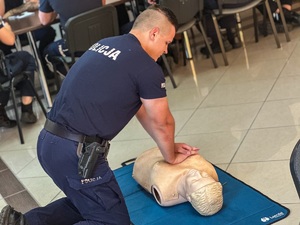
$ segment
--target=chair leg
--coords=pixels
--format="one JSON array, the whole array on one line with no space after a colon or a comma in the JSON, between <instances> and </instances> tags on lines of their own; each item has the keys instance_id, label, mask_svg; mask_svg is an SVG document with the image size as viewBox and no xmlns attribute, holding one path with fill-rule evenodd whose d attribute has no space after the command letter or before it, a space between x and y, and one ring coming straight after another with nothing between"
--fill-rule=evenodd
<instances>
[{"instance_id":1,"label":"chair leg","mask_svg":"<svg viewBox=\"0 0 300 225\"><path fill-rule=\"evenodd\" d=\"M12 97L13 105L15 113L16 119L18 130L19 135L21 144L24 144L24 139L22 130L21 125L21 123L19 115L17 106L16 97L14 89L14 77L10 82L10 89Z\"/></svg>"},{"instance_id":2,"label":"chair leg","mask_svg":"<svg viewBox=\"0 0 300 225\"><path fill-rule=\"evenodd\" d=\"M184 51L182 55L183 57L183 65L186 66L186 60L187 58L185 50L186 48L185 49L185 44L183 36L183 34L181 34L181 49L183 49L183 51ZM180 52L179 43L177 45L178 52ZM178 39L177 42L179 42Z\"/></svg>"},{"instance_id":3,"label":"chair leg","mask_svg":"<svg viewBox=\"0 0 300 225\"><path fill-rule=\"evenodd\" d=\"M180 55L180 47L179 43L181 40L182 49L186 49L184 48L184 44L182 34L176 34L175 38L176 42L176 55L177 53L179 59ZM185 54L181 54L183 55L183 65L186 66L186 59Z\"/></svg>"},{"instance_id":4,"label":"chair leg","mask_svg":"<svg viewBox=\"0 0 300 225\"><path fill-rule=\"evenodd\" d=\"M46 118L47 113L46 109L43 104L39 96L38 95L37 91L35 89L33 84L31 80L27 77L28 80L30 84L32 91L33 91L36 98Z\"/></svg>"},{"instance_id":5,"label":"chair leg","mask_svg":"<svg viewBox=\"0 0 300 225\"><path fill-rule=\"evenodd\" d=\"M268 36L267 25L267 14L266 10L267 12L266 7L266 6L267 5L263 4L263 33L264 37Z\"/></svg>"},{"instance_id":6,"label":"chair leg","mask_svg":"<svg viewBox=\"0 0 300 225\"><path fill-rule=\"evenodd\" d=\"M194 49L194 53L197 54L196 42L195 38L195 34L193 28L193 26L190 30L192 37Z\"/></svg>"},{"instance_id":7,"label":"chair leg","mask_svg":"<svg viewBox=\"0 0 300 225\"><path fill-rule=\"evenodd\" d=\"M173 87L173 88L177 88L177 86L173 76L173 74L170 68L169 64L165 55L162 55L162 59L165 66L167 70L169 76L171 80Z\"/></svg>"},{"instance_id":8,"label":"chair leg","mask_svg":"<svg viewBox=\"0 0 300 225\"><path fill-rule=\"evenodd\" d=\"M254 28L255 42L258 42L259 41L258 34L258 26L257 15L255 6L252 10L253 12L253 16L254 26L253 26Z\"/></svg>"},{"instance_id":9,"label":"chair leg","mask_svg":"<svg viewBox=\"0 0 300 225\"><path fill-rule=\"evenodd\" d=\"M268 0L265 0L265 4L268 15L268 19L269 18L272 29L276 43L278 48L282 47L281 46L281 45L279 41L278 33L276 28L275 23L273 19L273 18L270 7Z\"/></svg>"},{"instance_id":10,"label":"chair leg","mask_svg":"<svg viewBox=\"0 0 300 225\"><path fill-rule=\"evenodd\" d=\"M218 23L217 19L215 15L211 14L212 16L213 21L215 28L218 39L222 54L225 66L229 65L228 64L228 62L224 46L221 34Z\"/></svg>"},{"instance_id":11,"label":"chair leg","mask_svg":"<svg viewBox=\"0 0 300 225\"><path fill-rule=\"evenodd\" d=\"M206 33L202 24L200 20L197 24L198 29L200 29L200 33L201 32L205 43L208 50L214 66L216 69L218 66L218 65L215 58L214 54L209 43Z\"/></svg>"},{"instance_id":12,"label":"chair leg","mask_svg":"<svg viewBox=\"0 0 300 225\"><path fill-rule=\"evenodd\" d=\"M193 58L192 55L190 44L188 36L187 31L185 31L183 32L185 47L186 57L187 59L191 59Z\"/></svg>"},{"instance_id":13,"label":"chair leg","mask_svg":"<svg viewBox=\"0 0 300 225\"><path fill-rule=\"evenodd\" d=\"M291 41L290 40L290 38L286 22L282 7L280 0L276 0L278 6L279 12L280 10L280 15L281 19L284 29L287 42Z\"/></svg>"},{"instance_id":14,"label":"chair leg","mask_svg":"<svg viewBox=\"0 0 300 225\"><path fill-rule=\"evenodd\" d=\"M238 27L240 39L244 50L244 52L247 68L249 68L249 62L248 55L245 43L245 41L244 37L241 23L241 19L239 13L236 13L237 27Z\"/></svg>"},{"instance_id":15,"label":"chair leg","mask_svg":"<svg viewBox=\"0 0 300 225\"><path fill-rule=\"evenodd\" d=\"M59 91L61 87L61 83L59 75L57 72L57 67L55 63L53 63L54 74L56 89L57 87L57 93Z\"/></svg>"}]
</instances>

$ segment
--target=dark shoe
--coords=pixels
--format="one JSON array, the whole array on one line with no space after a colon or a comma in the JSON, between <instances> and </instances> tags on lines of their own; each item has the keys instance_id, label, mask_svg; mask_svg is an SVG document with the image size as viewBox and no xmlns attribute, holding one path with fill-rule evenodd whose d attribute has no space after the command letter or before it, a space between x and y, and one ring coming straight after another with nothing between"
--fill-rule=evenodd
<instances>
[{"instance_id":1,"label":"dark shoe","mask_svg":"<svg viewBox=\"0 0 300 225\"><path fill-rule=\"evenodd\" d=\"M283 13L287 24L291 24L296 26L300 26L300 14L298 14L298 13L294 11L288 10L285 8L283 8ZM274 21L279 24L282 24L281 18L279 14L275 13L273 14L274 16Z\"/></svg>"},{"instance_id":2,"label":"dark shoe","mask_svg":"<svg viewBox=\"0 0 300 225\"><path fill-rule=\"evenodd\" d=\"M33 112L22 112L21 121L24 123L30 123L28 124L35 123L37 120L37 118Z\"/></svg>"},{"instance_id":3,"label":"dark shoe","mask_svg":"<svg viewBox=\"0 0 300 225\"><path fill-rule=\"evenodd\" d=\"M15 120L11 120L7 117L6 113L4 114L0 113L0 127L9 128L15 127L16 126L16 122Z\"/></svg>"},{"instance_id":4,"label":"dark shoe","mask_svg":"<svg viewBox=\"0 0 300 225\"><path fill-rule=\"evenodd\" d=\"M229 42L233 49L240 48L242 46L238 33L237 29L233 28L227 30L227 38Z\"/></svg>"},{"instance_id":5,"label":"dark shoe","mask_svg":"<svg viewBox=\"0 0 300 225\"><path fill-rule=\"evenodd\" d=\"M292 24L298 26L300 26L300 14L298 14L298 13L294 11L290 11L290 12L292 16Z\"/></svg>"},{"instance_id":6,"label":"dark shoe","mask_svg":"<svg viewBox=\"0 0 300 225\"><path fill-rule=\"evenodd\" d=\"M228 40L229 39L224 39L226 40L223 40L224 47L226 52L227 52L233 49L232 45L231 44ZM220 48L219 45L218 47Z\"/></svg>"},{"instance_id":7,"label":"dark shoe","mask_svg":"<svg viewBox=\"0 0 300 225\"><path fill-rule=\"evenodd\" d=\"M241 42L236 42L232 43L232 45L233 49L236 49L242 47L242 46Z\"/></svg>"},{"instance_id":8,"label":"dark shoe","mask_svg":"<svg viewBox=\"0 0 300 225\"><path fill-rule=\"evenodd\" d=\"M14 210L11 206L7 205L2 210L0 216L0 225L28 225L26 222L25 218L23 214Z\"/></svg>"},{"instance_id":9,"label":"dark shoe","mask_svg":"<svg viewBox=\"0 0 300 225\"><path fill-rule=\"evenodd\" d=\"M229 40L230 43L233 49L236 49L242 47L242 44L239 38L238 37L234 37L234 39L233 40Z\"/></svg>"}]
</instances>

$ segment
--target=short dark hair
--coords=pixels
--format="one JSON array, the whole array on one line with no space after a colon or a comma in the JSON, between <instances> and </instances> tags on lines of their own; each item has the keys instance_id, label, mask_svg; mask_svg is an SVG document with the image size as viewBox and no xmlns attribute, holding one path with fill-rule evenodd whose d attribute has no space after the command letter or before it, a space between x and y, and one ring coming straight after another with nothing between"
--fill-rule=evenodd
<instances>
[{"instance_id":1,"label":"short dark hair","mask_svg":"<svg viewBox=\"0 0 300 225\"><path fill-rule=\"evenodd\" d=\"M155 10L161 12L175 28L176 32L178 28L178 21L175 15L172 10L164 6L156 4L154 4L150 6L146 9Z\"/></svg>"}]
</instances>

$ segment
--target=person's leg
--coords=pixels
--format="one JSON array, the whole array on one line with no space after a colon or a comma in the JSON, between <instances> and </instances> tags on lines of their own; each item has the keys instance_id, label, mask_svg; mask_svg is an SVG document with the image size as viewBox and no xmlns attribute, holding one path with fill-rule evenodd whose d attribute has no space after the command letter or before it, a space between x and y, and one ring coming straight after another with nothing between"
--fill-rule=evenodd
<instances>
[{"instance_id":1,"label":"person's leg","mask_svg":"<svg viewBox=\"0 0 300 225\"><path fill-rule=\"evenodd\" d=\"M51 72L54 72L54 68L56 67L58 71L61 75L65 75L68 73L67 72L63 64L63 63L58 60L57 61L57 57L65 57L70 55L68 49L68 48L64 40L62 39L49 44L44 50L43 55L48 67Z\"/></svg>"},{"instance_id":2,"label":"person's leg","mask_svg":"<svg viewBox=\"0 0 300 225\"><path fill-rule=\"evenodd\" d=\"M293 11L292 10L292 0L282 0L280 1L282 6L284 15L287 23L289 23L295 25L300 25L300 16L297 12ZM281 19L279 13L278 5L277 5L276 1L270 0L268 0L270 5L271 11L273 14L273 20L279 24L281 24ZM260 5L257 7L262 14L263 14L263 5Z\"/></svg>"},{"instance_id":3,"label":"person's leg","mask_svg":"<svg viewBox=\"0 0 300 225\"><path fill-rule=\"evenodd\" d=\"M127 34L131 30L133 23L132 21L131 23L128 14L127 9L125 4L121 4L121 5L116 6L116 8L118 16L118 21L120 34Z\"/></svg>"},{"instance_id":4,"label":"person's leg","mask_svg":"<svg viewBox=\"0 0 300 225\"><path fill-rule=\"evenodd\" d=\"M293 2L292 0L281 0L280 2L283 8L284 8L290 11L292 10L292 6ZM278 7L277 7L276 12L279 13L279 11ZM275 5L277 6L277 4Z\"/></svg>"},{"instance_id":5,"label":"person's leg","mask_svg":"<svg viewBox=\"0 0 300 225\"><path fill-rule=\"evenodd\" d=\"M36 41L39 41L39 51L42 57L43 52L46 47L47 46L53 42L54 42L56 36L56 32L55 29L50 26L45 26L47 27L44 27L34 31L33 34L35 38Z\"/></svg>"},{"instance_id":6,"label":"person's leg","mask_svg":"<svg viewBox=\"0 0 300 225\"><path fill-rule=\"evenodd\" d=\"M108 162L101 156L98 159L91 179L84 179L78 175L78 164L77 147L78 143L73 141L67 140L54 135L44 130L39 135L37 148L39 161L46 173L52 178L54 182L66 195L67 199L57 201L43 209L40 208L34 209L25 214L25 216L29 224L44 225L67 225L71 224L90 225L100 225L104 224L119 225L130 225L130 220L123 196L112 172L108 166ZM77 224L74 221L71 215L76 215ZM53 223L53 221L62 221L62 223ZM62 219L66 214L68 219ZM67 203L68 207L64 207Z\"/></svg>"},{"instance_id":7,"label":"person's leg","mask_svg":"<svg viewBox=\"0 0 300 225\"><path fill-rule=\"evenodd\" d=\"M237 31L237 23L236 19L234 15L223 16L219 21L219 24L221 27L226 29L226 32L227 38L229 42L232 46L233 48L237 48L241 47L241 43L238 36Z\"/></svg>"},{"instance_id":8,"label":"person's leg","mask_svg":"<svg viewBox=\"0 0 300 225\"><path fill-rule=\"evenodd\" d=\"M0 42L0 48L2 52L3 50L4 55L8 55L8 54L12 53L12 48L13 50L14 46L9 46L4 44Z\"/></svg>"},{"instance_id":9,"label":"person's leg","mask_svg":"<svg viewBox=\"0 0 300 225\"><path fill-rule=\"evenodd\" d=\"M286 19L286 22L298 26L300 25L300 14L292 10L292 0L281 0L281 2L283 10L284 15ZM279 13L279 9L278 10L277 8L276 13Z\"/></svg>"},{"instance_id":10,"label":"person's leg","mask_svg":"<svg viewBox=\"0 0 300 225\"><path fill-rule=\"evenodd\" d=\"M206 34L211 40L211 48L214 54L215 53L220 53L221 51L219 44L219 42L215 28L212 17L210 13L207 13L203 16L205 16L204 23L205 21ZM230 43L229 44L227 40L224 43L225 51L228 51L232 49L232 47ZM205 47L204 47L200 49L200 52L208 57L209 55L208 49Z\"/></svg>"},{"instance_id":11,"label":"person's leg","mask_svg":"<svg viewBox=\"0 0 300 225\"><path fill-rule=\"evenodd\" d=\"M54 42L56 34L55 30L50 26L47 26L40 29L34 31L33 34L35 38L36 41L39 41L38 50L39 48L39 53L41 57L41 61L46 77L53 77L53 75L51 71L49 69L46 62L44 57L42 57L43 55L44 49L50 44Z\"/></svg>"},{"instance_id":12,"label":"person's leg","mask_svg":"<svg viewBox=\"0 0 300 225\"><path fill-rule=\"evenodd\" d=\"M0 214L0 224L7 225L13 224L16 225L72 225L78 222L84 220L76 208L71 202L68 198L62 198L51 203L44 207L39 207L31 210L24 214L22 214L14 210L11 206L7 206L3 208L2 212L6 212ZM49 165L51 160L55 159L53 162L53 166L56 166L55 160L59 161L61 166L61 161L57 150L52 157L51 150L54 148L59 147L59 150L63 153L71 150L68 148L63 148L64 143L57 143L57 139L55 135L50 135L46 136L47 132L44 130L42 130L38 138L37 148L38 150L38 157L42 166L48 174L51 174L51 166ZM43 158L44 152L48 153L46 152L50 151L48 155L51 155L49 160ZM61 174L65 170L61 167L57 168ZM53 138L53 143L51 144L52 136ZM68 144L73 142L67 141ZM67 164L67 158L63 158L65 159ZM20 219L22 219L22 223L20 223ZM63 178L66 180L66 177Z\"/></svg>"},{"instance_id":13,"label":"person's leg","mask_svg":"<svg viewBox=\"0 0 300 225\"><path fill-rule=\"evenodd\" d=\"M34 59L32 55L25 51L19 51L14 53L13 53L17 58L23 62L23 66L22 71L26 72L30 80L25 80L20 82L16 87L20 90L21 94L22 103L21 108L22 113L21 117L21 121L25 123L35 123L37 120L37 118L33 112L33 105L32 107L34 92L30 84L30 82L34 83L34 72L36 68L35 60Z\"/></svg>"},{"instance_id":14,"label":"person's leg","mask_svg":"<svg viewBox=\"0 0 300 225\"><path fill-rule=\"evenodd\" d=\"M39 162L45 171L53 180L56 185L66 194L67 198L63 198L53 202L44 207L35 208L24 214L24 220L25 224L34 225L102 225L106 224L115 225L130 225L130 219L123 196L113 173L108 166L108 162L102 157L98 158L92 177L86 180L78 175L78 164L77 147L78 143L76 142L61 138L50 133L43 129L38 138L37 150ZM3 224L8 224L9 216L6 216ZM11 215L17 212L13 211L12 210Z\"/></svg>"},{"instance_id":15,"label":"person's leg","mask_svg":"<svg viewBox=\"0 0 300 225\"><path fill-rule=\"evenodd\" d=\"M37 225L72 225L79 222L84 220L76 208L70 201L68 198L62 198L49 204L44 207L37 208L26 213L24 215L28 224Z\"/></svg>"},{"instance_id":16,"label":"person's leg","mask_svg":"<svg viewBox=\"0 0 300 225\"><path fill-rule=\"evenodd\" d=\"M211 40L213 44L218 45L218 39L216 31L214 25L213 20L211 14L205 14L205 21L206 33L208 37L210 37Z\"/></svg>"}]
</instances>

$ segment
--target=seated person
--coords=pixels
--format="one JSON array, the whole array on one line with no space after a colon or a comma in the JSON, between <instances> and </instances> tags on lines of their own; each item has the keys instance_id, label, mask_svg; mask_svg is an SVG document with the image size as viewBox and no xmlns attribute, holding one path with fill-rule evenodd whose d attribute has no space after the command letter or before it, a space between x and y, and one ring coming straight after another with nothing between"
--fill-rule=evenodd
<instances>
[{"instance_id":1,"label":"seated person","mask_svg":"<svg viewBox=\"0 0 300 225\"><path fill-rule=\"evenodd\" d=\"M45 25L50 24L59 14L60 20L60 24L63 30L68 19L72 17L82 13L102 6L106 4L106 0L92 1L87 2L76 0L75 2L72 0L59 1L55 0L40 0L39 15L41 22ZM61 56L63 57L70 56L69 50L63 38L50 44L46 47L43 53L43 57L44 57L50 70L54 73L54 64L58 72L57 73L61 76L65 76L67 74L67 70L62 62L56 59ZM120 28L120 33L127 33L131 30L132 22L129 22L129 19L125 5L122 4L116 7L117 11ZM75 56L81 56L83 52L78 52Z\"/></svg>"},{"instance_id":2,"label":"seated person","mask_svg":"<svg viewBox=\"0 0 300 225\"><path fill-rule=\"evenodd\" d=\"M205 22L206 32L207 36L211 39L211 47L213 52L215 53L219 53L221 52L221 48L220 48L218 39L217 34L215 30L213 21L211 15L211 10L214 9L218 8L217 1L218 0L204 0L204 10ZM223 17L218 20L218 22L221 27L226 29L226 36L224 39L228 42L224 43L225 50L228 51L232 49L233 48L237 48L241 47L241 44L236 31L236 25L237 23L235 18L234 15L228 15L230 16ZM207 48L205 47L204 47L200 50L203 55L209 56L209 52ZM159 4L159 0L147 0L148 4ZM174 58L174 59L175 64L178 60Z\"/></svg>"},{"instance_id":3,"label":"seated person","mask_svg":"<svg viewBox=\"0 0 300 225\"><path fill-rule=\"evenodd\" d=\"M223 16L219 18L218 19L218 23L220 27L226 29L226 33L223 39L229 42L224 42L224 46L226 51L228 51L232 49L239 48L241 47L241 43L238 36L236 26L237 26L237 22L235 16L236 15L226 15L228 16ZM211 11L218 8L217 0L204 0L204 12L206 32L207 36L211 39L211 47L213 52L216 53L220 53L221 51L217 35L211 14ZM209 55L208 49L205 47L200 49L201 53L207 56Z\"/></svg>"},{"instance_id":4,"label":"seated person","mask_svg":"<svg viewBox=\"0 0 300 225\"><path fill-rule=\"evenodd\" d=\"M122 4L115 6L117 11L120 35L124 34L129 33L132 27L134 21L130 21L128 14L127 9L125 4Z\"/></svg>"},{"instance_id":5,"label":"seated person","mask_svg":"<svg viewBox=\"0 0 300 225\"><path fill-rule=\"evenodd\" d=\"M198 154L191 156L179 164L172 165L164 161L163 157L159 149L157 147L148 150L141 154L135 161L133 171L133 178L145 189L149 192L152 193L158 204L162 206L170 206L189 201L197 212L204 216L212 215L218 212L221 208L223 204L222 186L218 180L218 176L213 166L201 156Z\"/></svg>"},{"instance_id":6,"label":"seated person","mask_svg":"<svg viewBox=\"0 0 300 225\"><path fill-rule=\"evenodd\" d=\"M18 15L26 11L34 11L38 10L39 5L39 1L37 0L27 0L23 4L23 0L0 0L0 2L4 1L3 7L0 3L0 5L1 10L0 11L0 15L4 18L8 18L9 16ZM39 41L38 49L40 54L41 56L46 46L53 42L55 38L56 34L55 29L50 26L45 26L45 27L35 30L32 33L36 41ZM46 65L46 61L42 56L41 60L44 71L47 78L49 78L53 77L53 74L51 74ZM6 55L11 53L11 49L15 47L13 46L6 45L2 43L0 45L1 50L2 50ZM20 41L26 45L27 45L28 41L27 36L26 34L20 34L19 37Z\"/></svg>"},{"instance_id":7,"label":"seated person","mask_svg":"<svg viewBox=\"0 0 300 225\"><path fill-rule=\"evenodd\" d=\"M21 92L22 103L21 108L22 112L21 121L25 123L35 123L37 120L37 118L33 112L32 103L34 94L31 88L28 80L25 80L18 83L17 87ZM23 51L18 51L20 52L15 52L5 57L14 57L22 61L22 65L21 71L27 71L30 79L33 83L34 79L34 72L36 68L35 61L33 57L27 52ZM5 108L8 102L10 93L9 90L0 90L0 127L10 128L16 126L16 121L9 119L6 113ZM0 23L0 42L9 45L13 45L15 40L15 36L10 27L8 23ZM8 79L4 76L3 71L1 71L0 76L0 81L1 83Z\"/></svg>"},{"instance_id":8,"label":"seated person","mask_svg":"<svg viewBox=\"0 0 300 225\"><path fill-rule=\"evenodd\" d=\"M281 6L282 4L283 11L286 21L286 23L292 24L298 26L300 25L300 14L292 10L292 5L293 1L291 0L280 0ZM268 0L270 5L271 11L273 13L274 21L278 23L281 23L280 15L277 14L279 14L279 10L276 1L270 0ZM259 9L262 14L263 12L263 5L259 5L258 9Z\"/></svg>"}]
</instances>

